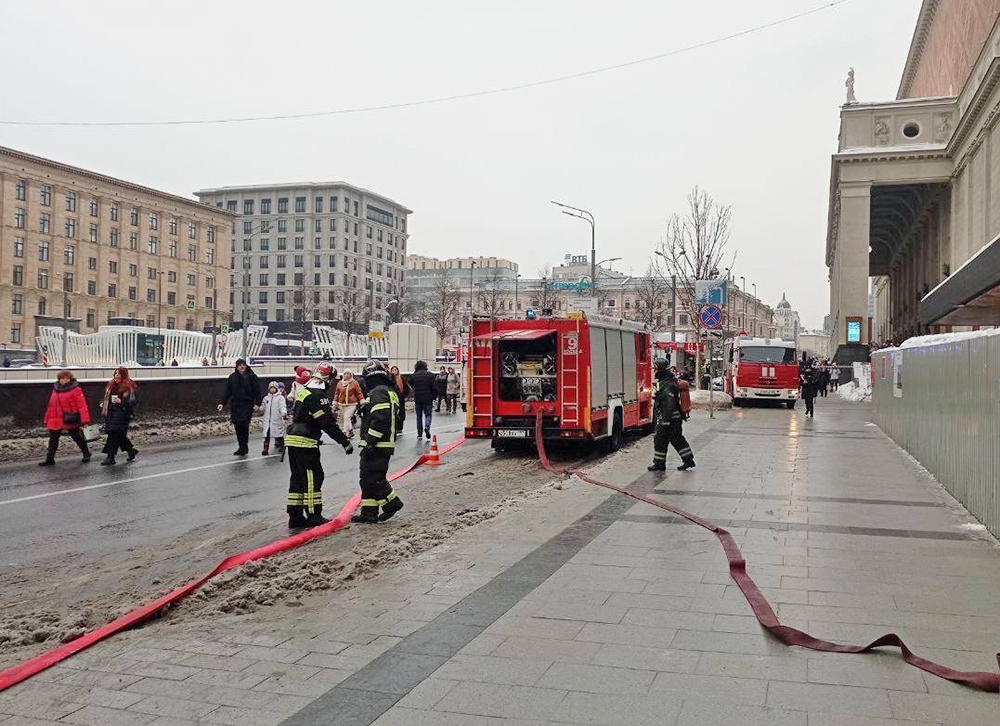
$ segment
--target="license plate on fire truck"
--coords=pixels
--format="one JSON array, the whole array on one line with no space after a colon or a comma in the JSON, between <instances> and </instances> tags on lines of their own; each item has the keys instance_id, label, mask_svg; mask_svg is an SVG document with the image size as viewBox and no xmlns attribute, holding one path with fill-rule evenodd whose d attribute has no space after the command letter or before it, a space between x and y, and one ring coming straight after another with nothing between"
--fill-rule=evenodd
<instances>
[{"instance_id":1,"label":"license plate on fire truck","mask_svg":"<svg viewBox=\"0 0 1000 726\"><path fill-rule=\"evenodd\" d=\"M496 429L496 438L528 438L528 431L525 429Z\"/></svg>"}]
</instances>

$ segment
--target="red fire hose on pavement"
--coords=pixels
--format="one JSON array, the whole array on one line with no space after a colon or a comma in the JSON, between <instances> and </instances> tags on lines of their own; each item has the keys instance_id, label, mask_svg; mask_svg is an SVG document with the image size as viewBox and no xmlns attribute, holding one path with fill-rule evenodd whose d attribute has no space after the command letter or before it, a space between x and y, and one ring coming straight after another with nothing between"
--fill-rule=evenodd
<instances>
[{"instance_id":1,"label":"red fire hose on pavement","mask_svg":"<svg viewBox=\"0 0 1000 726\"><path fill-rule=\"evenodd\" d=\"M0 692L115 634L141 623L164 608L181 600L221 573L253 561L296 548L310 541L333 533L343 528L349 521L360 502L361 494L357 493L344 504L337 516L328 523L289 537L225 558L209 573L99 628L25 662L0 672ZM393 481L411 472L429 459L429 454L423 454L415 461L405 468L388 476L388 481ZM439 453L445 454L463 443L465 439L461 438L442 447Z\"/></svg>"},{"instance_id":2,"label":"red fire hose on pavement","mask_svg":"<svg viewBox=\"0 0 1000 726\"><path fill-rule=\"evenodd\" d=\"M589 483L606 488L672 513L715 534L722 546L728 561L730 574L748 602L761 626L783 643L790 646L798 646L818 651L840 653L862 653L886 646L898 647L905 662L941 678L993 693L1000 692L1000 674L987 672L955 670L918 656L909 649L898 635L891 633L882 636L866 645L844 645L816 638L800 630L781 624L772 608L746 570L746 562L734 538L727 530L684 510L651 498L593 478L582 472L567 469L561 470L552 466L545 451L542 435L542 415L539 411L536 418L535 433L539 458L543 468L557 474L573 475ZM1000 667L1000 653L997 657Z\"/></svg>"}]
</instances>

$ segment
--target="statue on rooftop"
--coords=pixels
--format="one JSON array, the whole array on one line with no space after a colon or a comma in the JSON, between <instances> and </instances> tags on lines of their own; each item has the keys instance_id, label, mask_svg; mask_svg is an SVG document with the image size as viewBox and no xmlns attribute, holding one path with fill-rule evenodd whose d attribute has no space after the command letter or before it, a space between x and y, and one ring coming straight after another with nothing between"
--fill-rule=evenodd
<instances>
[{"instance_id":1,"label":"statue on rooftop","mask_svg":"<svg viewBox=\"0 0 1000 726\"><path fill-rule=\"evenodd\" d=\"M855 74L853 67L850 67L845 85L847 90L846 97L846 104L857 104L858 102L854 92Z\"/></svg>"}]
</instances>

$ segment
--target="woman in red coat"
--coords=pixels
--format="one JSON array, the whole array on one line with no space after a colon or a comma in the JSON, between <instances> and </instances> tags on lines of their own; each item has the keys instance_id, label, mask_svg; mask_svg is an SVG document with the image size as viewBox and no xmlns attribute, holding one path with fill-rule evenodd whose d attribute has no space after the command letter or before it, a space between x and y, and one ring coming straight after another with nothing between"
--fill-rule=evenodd
<instances>
[{"instance_id":1,"label":"woman in red coat","mask_svg":"<svg viewBox=\"0 0 1000 726\"><path fill-rule=\"evenodd\" d=\"M91 454L81 429L90 422L88 407L81 388L72 373L67 370L61 370L58 375L56 383L50 396L44 419L45 425L49 432L49 439L47 457L39 466L50 466L56 463L54 459L61 435L66 432L79 447L83 455L82 463L90 462Z\"/></svg>"}]
</instances>

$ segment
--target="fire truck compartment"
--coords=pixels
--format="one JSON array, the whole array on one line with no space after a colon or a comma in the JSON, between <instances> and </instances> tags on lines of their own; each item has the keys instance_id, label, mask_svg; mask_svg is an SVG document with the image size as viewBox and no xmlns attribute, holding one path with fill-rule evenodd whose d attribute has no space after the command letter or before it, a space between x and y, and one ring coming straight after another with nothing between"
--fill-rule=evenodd
<instances>
[{"instance_id":1,"label":"fire truck compartment","mask_svg":"<svg viewBox=\"0 0 1000 726\"><path fill-rule=\"evenodd\" d=\"M554 402L558 397L558 379L556 337L554 330L504 331L508 333L537 333L530 337L505 335L494 340L498 340L500 399L504 401L527 402L545 401Z\"/></svg>"}]
</instances>

